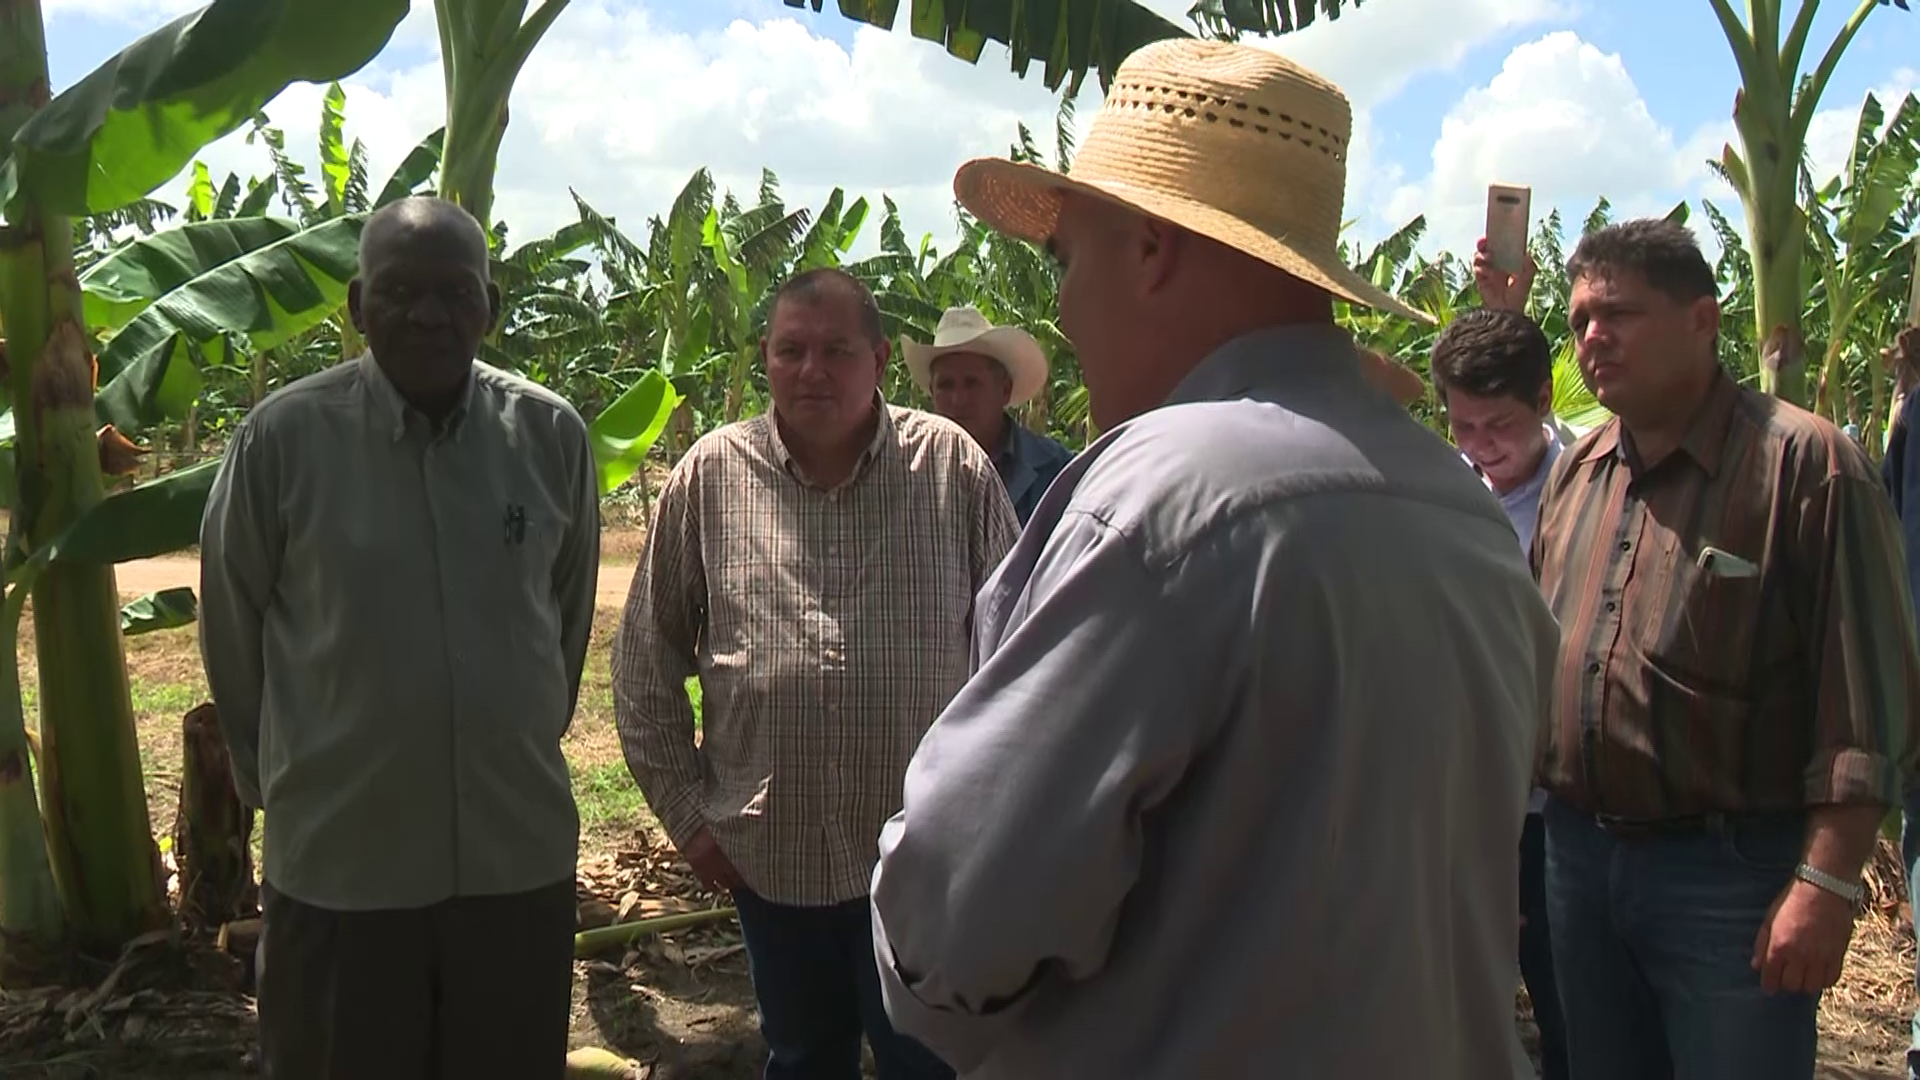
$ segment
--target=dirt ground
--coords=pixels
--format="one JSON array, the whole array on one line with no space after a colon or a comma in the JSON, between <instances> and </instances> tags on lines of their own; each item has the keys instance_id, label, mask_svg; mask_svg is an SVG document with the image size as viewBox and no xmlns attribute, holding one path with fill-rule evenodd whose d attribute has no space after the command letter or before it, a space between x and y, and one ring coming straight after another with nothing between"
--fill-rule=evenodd
<instances>
[{"instance_id":1,"label":"dirt ground","mask_svg":"<svg viewBox=\"0 0 1920 1080\"><path fill-rule=\"evenodd\" d=\"M0 1076L9 1080L225 1080L256 1076L257 1041L247 961L203 945L184 949L160 942L115 973L111 964L77 971L65 986L0 994ZM648 1080L756 1080L765 1050L757 1032L750 984L736 926L728 923L655 937L625 951L576 964L573 1045L606 1047L642 1063ZM584 823L579 885L583 926L719 906L687 873L657 832L625 769L613 725L607 651L641 546L639 530L622 523L604 534L599 611L578 713L565 743ZM1904 1077L1903 1056L1913 1004L1913 946L1895 860L1889 850L1877 866L1877 908L1862 919L1842 983L1822 1002L1822 1078ZM170 836L178 796L180 717L207 697L194 627L130 638L127 655L155 835ZM124 565L117 580L125 596L197 583L197 561L188 554ZM29 718L35 713L31 619L22 622L22 673ZM1516 1004L1525 1041L1534 1038L1523 994Z\"/></svg>"}]
</instances>

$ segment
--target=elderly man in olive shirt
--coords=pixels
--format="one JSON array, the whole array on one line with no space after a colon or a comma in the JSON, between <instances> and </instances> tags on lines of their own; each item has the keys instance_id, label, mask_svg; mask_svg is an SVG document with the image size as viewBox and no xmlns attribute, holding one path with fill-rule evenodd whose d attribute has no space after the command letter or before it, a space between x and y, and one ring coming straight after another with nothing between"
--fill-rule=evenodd
<instances>
[{"instance_id":1,"label":"elderly man in olive shirt","mask_svg":"<svg viewBox=\"0 0 1920 1080\"><path fill-rule=\"evenodd\" d=\"M265 810L265 927L258 998L265 1065L275 1080L440 1076L561 1077L568 1027L578 822L560 742L574 707L593 613L598 559L598 484L582 419L558 396L472 359L498 307L480 227L452 203L414 198L393 204L367 223L349 306L372 352L286 386L255 409L232 440L209 502L202 533L202 641L206 668L242 799Z\"/></svg>"}]
</instances>

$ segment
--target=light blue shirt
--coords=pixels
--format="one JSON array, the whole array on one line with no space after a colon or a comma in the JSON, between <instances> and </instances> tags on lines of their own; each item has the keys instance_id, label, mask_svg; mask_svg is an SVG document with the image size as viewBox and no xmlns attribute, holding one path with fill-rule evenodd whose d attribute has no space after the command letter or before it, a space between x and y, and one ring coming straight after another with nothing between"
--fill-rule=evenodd
<instances>
[{"instance_id":1,"label":"light blue shirt","mask_svg":"<svg viewBox=\"0 0 1920 1080\"><path fill-rule=\"evenodd\" d=\"M974 637L975 673L922 740L905 776L903 808L883 829L872 900L883 991L891 1018L971 1080L1125 1076L1133 1080L1244 1076L1260 1062L1299 1076L1471 1080L1519 1074L1512 1011L1520 835L1538 734L1558 653L1558 631L1496 501L1446 444L1364 379L1350 337L1331 326L1260 331L1213 353L1181 383L1168 404L1113 428L1067 465L978 599Z\"/></svg>"}]
</instances>

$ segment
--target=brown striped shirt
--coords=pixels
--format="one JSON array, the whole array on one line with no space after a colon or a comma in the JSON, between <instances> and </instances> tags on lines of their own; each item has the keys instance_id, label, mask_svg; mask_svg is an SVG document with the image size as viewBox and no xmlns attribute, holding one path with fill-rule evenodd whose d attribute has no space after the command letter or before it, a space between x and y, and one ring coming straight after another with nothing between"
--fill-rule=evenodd
<instances>
[{"instance_id":1,"label":"brown striped shirt","mask_svg":"<svg viewBox=\"0 0 1920 1080\"><path fill-rule=\"evenodd\" d=\"M664 830L681 847L704 825L753 891L780 904L825 905L866 896L878 854L880 828L900 806L905 768L925 732L970 674L970 624L975 594L1018 536L1019 525L992 463L965 430L939 416L881 404L875 436L851 478L829 492L803 478L769 414L719 429L697 441L663 486L612 655L616 718L630 768ZM703 691L702 730L697 744L685 680L697 674Z\"/></svg>"},{"instance_id":2,"label":"brown striped shirt","mask_svg":"<svg viewBox=\"0 0 1920 1080\"><path fill-rule=\"evenodd\" d=\"M1920 671L1897 521L1865 455L1828 421L1720 375L1676 452L1651 467L1641 466L1616 418L1580 439L1561 456L1543 494L1533 556L1536 575L1563 631L1552 724L1542 752L1541 779L1548 791L1589 812L1641 821L1835 803L1898 803L1902 777L1911 772Z\"/></svg>"}]
</instances>

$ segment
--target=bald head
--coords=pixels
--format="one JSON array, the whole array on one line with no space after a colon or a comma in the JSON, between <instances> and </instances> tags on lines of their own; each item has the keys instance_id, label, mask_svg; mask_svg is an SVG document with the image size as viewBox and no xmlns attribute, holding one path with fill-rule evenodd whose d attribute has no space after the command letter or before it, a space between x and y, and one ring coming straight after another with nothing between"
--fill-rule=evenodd
<instances>
[{"instance_id":1,"label":"bald head","mask_svg":"<svg viewBox=\"0 0 1920 1080\"><path fill-rule=\"evenodd\" d=\"M1270 326L1332 322L1332 304L1327 292L1210 238L1118 203L1073 192L1064 198L1048 247L1064 269L1059 288L1059 326L1073 344L1086 383L1093 422L1104 430L1158 405L1202 359L1236 337Z\"/></svg>"},{"instance_id":2,"label":"bald head","mask_svg":"<svg viewBox=\"0 0 1920 1080\"><path fill-rule=\"evenodd\" d=\"M453 202L436 197L414 196L397 200L376 211L363 227L359 249L359 272L364 277L371 262L384 256L398 245L420 242L421 238L432 237L448 244L451 249L465 252L484 275L488 273L490 254L485 231L468 212Z\"/></svg>"},{"instance_id":3,"label":"bald head","mask_svg":"<svg viewBox=\"0 0 1920 1080\"><path fill-rule=\"evenodd\" d=\"M428 415L443 415L464 393L480 345L499 313L499 292L490 280L486 236L476 221L456 204L435 198L407 198L376 211L362 230L358 275L349 287L349 306L355 326L364 334L377 364L403 398Z\"/></svg>"}]
</instances>

